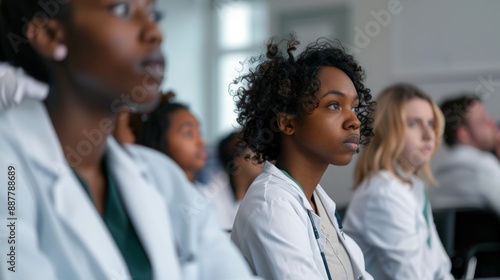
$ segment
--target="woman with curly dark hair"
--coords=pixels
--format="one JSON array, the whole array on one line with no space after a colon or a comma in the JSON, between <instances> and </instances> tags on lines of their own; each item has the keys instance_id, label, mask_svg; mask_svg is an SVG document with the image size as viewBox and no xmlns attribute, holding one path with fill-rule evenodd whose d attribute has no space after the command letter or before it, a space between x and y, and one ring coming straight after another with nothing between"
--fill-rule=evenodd
<instances>
[{"instance_id":1,"label":"woman with curly dark hair","mask_svg":"<svg viewBox=\"0 0 500 280\"><path fill-rule=\"evenodd\" d=\"M364 72L355 60L334 42L322 39L310 44L296 59L293 54L299 42L292 36L290 40L276 43L273 38L267 46L267 54L249 60L257 65L234 82L239 86L233 93L237 100L238 121L242 128L242 139L255 153L254 160L258 162L265 161L264 171L253 182L242 202L235 220L231 238L240 249L256 274L266 279L361 279L373 279L365 270L362 252L354 241L343 233L340 219L336 213L334 203L318 183L329 165L345 165L350 162L359 145L367 143L372 135L370 114L373 110L370 92L363 84ZM286 52L279 48L286 41Z\"/></svg>"}]
</instances>

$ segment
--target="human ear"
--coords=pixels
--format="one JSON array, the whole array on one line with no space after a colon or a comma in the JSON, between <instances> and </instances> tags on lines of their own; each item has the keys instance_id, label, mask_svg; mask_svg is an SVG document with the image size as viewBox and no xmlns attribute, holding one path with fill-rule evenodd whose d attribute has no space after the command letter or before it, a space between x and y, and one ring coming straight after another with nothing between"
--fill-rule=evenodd
<instances>
[{"instance_id":1,"label":"human ear","mask_svg":"<svg viewBox=\"0 0 500 280\"><path fill-rule=\"evenodd\" d=\"M278 113L277 118L277 125L280 131L287 135L293 135L295 128L294 122L296 117L285 113Z\"/></svg>"},{"instance_id":2,"label":"human ear","mask_svg":"<svg viewBox=\"0 0 500 280\"><path fill-rule=\"evenodd\" d=\"M28 23L27 30L27 37L33 49L45 59L58 61L62 61L66 57L67 51L64 41L64 29L60 20L53 19L48 19L43 24L37 23L33 20Z\"/></svg>"},{"instance_id":3,"label":"human ear","mask_svg":"<svg viewBox=\"0 0 500 280\"><path fill-rule=\"evenodd\" d=\"M462 143L466 144L470 142L470 138L469 133L468 133L463 125L461 125L461 126L457 128L456 133L456 138L458 143Z\"/></svg>"}]
</instances>

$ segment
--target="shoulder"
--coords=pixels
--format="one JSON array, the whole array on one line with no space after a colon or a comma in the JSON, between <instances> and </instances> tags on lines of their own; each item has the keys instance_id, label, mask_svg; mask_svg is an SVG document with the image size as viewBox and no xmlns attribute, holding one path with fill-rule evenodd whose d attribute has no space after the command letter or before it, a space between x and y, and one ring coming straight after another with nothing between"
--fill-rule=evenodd
<instances>
[{"instance_id":1,"label":"shoulder","mask_svg":"<svg viewBox=\"0 0 500 280\"><path fill-rule=\"evenodd\" d=\"M144 146L133 144L128 144L124 146L126 151L134 160L140 164L145 165L155 176L164 177L185 177L184 173L178 165L169 157L164 154L159 152L155 150Z\"/></svg>"},{"instance_id":2,"label":"shoulder","mask_svg":"<svg viewBox=\"0 0 500 280\"><path fill-rule=\"evenodd\" d=\"M267 161L263 170L255 179L252 183L246 195L245 196L253 197L253 200L257 199L269 202L270 201L299 201L301 191L297 185L272 164Z\"/></svg>"},{"instance_id":3,"label":"shoulder","mask_svg":"<svg viewBox=\"0 0 500 280\"><path fill-rule=\"evenodd\" d=\"M170 158L164 154L150 148L144 146L133 144L128 144L124 146L125 151L131 158L139 168L144 169L143 173L152 184L162 193L166 194L170 199L196 195L199 195L194 186L187 178L185 174L177 164Z\"/></svg>"},{"instance_id":4,"label":"shoulder","mask_svg":"<svg viewBox=\"0 0 500 280\"><path fill-rule=\"evenodd\" d=\"M275 222L285 219L302 219L306 214L300 198L300 193L287 181L268 172L263 172L254 181L240 204L236 220L242 222L253 224L257 224Z\"/></svg>"},{"instance_id":5,"label":"shoulder","mask_svg":"<svg viewBox=\"0 0 500 280\"><path fill-rule=\"evenodd\" d=\"M351 206L362 209L366 216L377 215L381 214L387 218L404 215L412 215L416 206L415 198L412 192L412 187L407 183L403 182L393 174L387 171L382 171L377 174L365 180L357 189L351 202Z\"/></svg>"},{"instance_id":6,"label":"shoulder","mask_svg":"<svg viewBox=\"0 0 500 280\"><path fill-rule=\"evenodd\" d=\"M357 187L356 192L358 193L362 193L371 197L383 196L390 195L405 195L411 193L411 188L409 184L402 181L392 173L388 171L384 170L367 178Z\"/></svg>"},{"instance_id":7,"label":"shoulder","mask_svg":"<svg viewBox=\"0 0 500 280\"><path fill-rule=\"evenodd\" d=\"M474 176L474 174L483 174L480 176L485 176L484 174L500 174L500 161L492 153L479 150L473 147L463 145L459 145L449 149L449 152L446 157L437 164L436 171L438 177L440 173L443 173L452 171L455 172L474 172L469 176Z\"/></svg>"}]
</instances>

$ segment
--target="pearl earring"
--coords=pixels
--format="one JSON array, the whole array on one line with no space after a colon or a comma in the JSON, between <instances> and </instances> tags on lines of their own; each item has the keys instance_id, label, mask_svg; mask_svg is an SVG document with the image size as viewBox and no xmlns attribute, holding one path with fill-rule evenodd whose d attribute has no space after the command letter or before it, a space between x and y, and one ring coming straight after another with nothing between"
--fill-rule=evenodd
<instances>
[{"instance_id":1,"label":"pearl earring","mask_svg":"<svg viewBox=\"0 0 500 280\"><path fill-rule=\"evenodd\" d=\"M67 56L68 50L66 45L62 44L58 44L53 51L53 59L58 62L60 62L64 60Z\"/></svg>"}]
</instances>

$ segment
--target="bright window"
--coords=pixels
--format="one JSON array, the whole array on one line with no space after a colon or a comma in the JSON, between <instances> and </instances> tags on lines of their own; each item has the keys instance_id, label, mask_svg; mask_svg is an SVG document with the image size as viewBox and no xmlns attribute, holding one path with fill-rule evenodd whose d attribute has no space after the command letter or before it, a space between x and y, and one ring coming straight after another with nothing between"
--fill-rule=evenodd
<instances>
[{"instance_id":1,"label":"bright window","mask_svg":"<svg viewBox=\"0 0 500 280\"><path fill-rule=\"evenodd\" d=\"M253 0L241 1L214 1L215 28L216 32L215 61L216 67L215 87L217 99L216 122L216 134L219 136L228 132L238 125L236 121L235 104L233 98L229 93L229 84L243 71L249 70L240 64L248 58L259 54L264 51L264 45L268 36L267 9L267 4L263 1L257 1Z\"/></svg>"}]
</instances>

